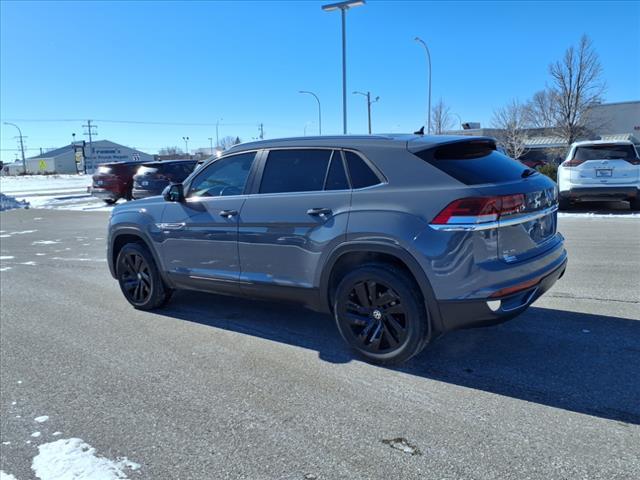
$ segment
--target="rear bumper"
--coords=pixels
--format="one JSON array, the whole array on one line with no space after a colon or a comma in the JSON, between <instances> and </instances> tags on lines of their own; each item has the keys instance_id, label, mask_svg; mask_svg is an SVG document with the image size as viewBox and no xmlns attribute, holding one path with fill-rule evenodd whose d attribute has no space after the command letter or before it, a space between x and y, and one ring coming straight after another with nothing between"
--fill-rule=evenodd
<instances>
[{"instance_id":1,"label":"rear bumper","mask_svg":"<svg viewBox=\"0 0 640 480\"><path fill-rule=\"evenodd\" d=\"M105 189L103 188L89 187L88 190L91 195L97 198L102 199L116 200L122 197L121 192Z\"/></svg>"},{"instance_id":2,"label":"rear bumper","mask_svg":"<svg viewBox=\"0 0 640 480\"><path fill-rule=\"evenodd\" d=\"M132 191L132 197L135 199L140 199L147 198L152 196L156 196L161 194L161 192L144 189L135 189L135 187Z\"/></svg>"},{"instance_id":3,"label":"rear bumper","mask_svg":"<svg viewBox=\"0 0 640 480\"><path fill-rule=\"evenodd\" d=\"M637 187L633 186L588 186L574 187L564 191L560 191L559 195L563 198L573 201L592 201L615 200L626 200L635 198L640 196L640 191Z\"/></svg>"},{"instance_id":4,"label":"rear bumper","mask_svg":"<svg viewBox=\"0 0 640 480\"><path fill-rule=\"evenodd\" d=\"M445 331L474 327L494 325L511 319L523 312L538 298L553 286L557 280L563 276L567 265L566 255L560 266L555 267L552 271L546 273L540 277L536 284L512 294L501 297L458 301L439 301L439 308L443 326Z\"/></svg>"}]
</instances>

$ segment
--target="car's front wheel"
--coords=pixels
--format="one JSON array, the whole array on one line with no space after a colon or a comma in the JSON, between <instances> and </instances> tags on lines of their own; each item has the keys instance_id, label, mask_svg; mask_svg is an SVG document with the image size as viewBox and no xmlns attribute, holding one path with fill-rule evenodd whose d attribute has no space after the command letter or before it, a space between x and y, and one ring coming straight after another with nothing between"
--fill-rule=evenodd
<instances>
[{"instance_id":1,"label":"car's front wheel","mask_svg":"<svg viewBox=\"0 0 640 480\"><path fill-rule=\"evenodd\" d=\"M116 263L116 273L120 287L125 297L135 308L143 310L151 310L163 306L170 299L172 291L164 284L152 255L146 247L137 243L130 243L123 246L118 255Z\"/></svg>"},{"instance_id":2,"label":"car's front wheel","mask_svg":"<svg viewBox=\"0 0 640 480\"><path fill-rule=\"evenodd\" d=\"M428 314L415 282L405 272L390 265L374 264L363 266L346 275L339 283L334 298L334 317L342 337L355 351L369 361L380 364L395 364L404 362L420 352L427 342L430 331Z\"/></svg>"}]
</instances>

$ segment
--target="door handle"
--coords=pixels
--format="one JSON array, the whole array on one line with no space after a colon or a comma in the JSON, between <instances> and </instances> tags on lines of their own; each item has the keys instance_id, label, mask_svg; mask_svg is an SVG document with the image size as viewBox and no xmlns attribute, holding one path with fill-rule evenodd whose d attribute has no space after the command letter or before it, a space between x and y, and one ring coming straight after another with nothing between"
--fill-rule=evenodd
<instances>
[{"instance_id":1,"label":"door handle","mask_svg":"<svg viewBox=\"0 0 640 480\"><path fill-rule=\"evenodd\" d=\"M332 210L329 208L312 208L308 210L307 209L307 214L311 216L327 216L331 214Z\"/></svg>"},{"instance_id":2,"label":"door handle","mask_svg":"<svg viewBox=\"0 0 640 480\"><path fill-rule=\"evenodd\" d=\"M226 218L230 218L239 214L237 210L223 210L219 212L219 214L220 216Z\"/></svg>"}]
</instances>

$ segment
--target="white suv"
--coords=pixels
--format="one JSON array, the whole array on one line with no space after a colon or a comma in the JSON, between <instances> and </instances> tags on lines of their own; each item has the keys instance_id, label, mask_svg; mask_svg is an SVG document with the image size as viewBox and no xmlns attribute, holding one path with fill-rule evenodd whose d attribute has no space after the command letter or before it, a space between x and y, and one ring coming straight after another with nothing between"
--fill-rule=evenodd
<instances>
[{"instance_id":1,"label":"white suv","mask_svg":"<svg viewBox=\"0 0 640 480\"><path fill-rule=\"evenodd\" d=\"M562 210L570 207L572 203L581 202L616 200L628 200L632 210L640 210L640 158L634 144L628 141L583 141L572 144L565 161L558 167L558 182L560 199L559 203Z\"/></svg>"}]
</instances>

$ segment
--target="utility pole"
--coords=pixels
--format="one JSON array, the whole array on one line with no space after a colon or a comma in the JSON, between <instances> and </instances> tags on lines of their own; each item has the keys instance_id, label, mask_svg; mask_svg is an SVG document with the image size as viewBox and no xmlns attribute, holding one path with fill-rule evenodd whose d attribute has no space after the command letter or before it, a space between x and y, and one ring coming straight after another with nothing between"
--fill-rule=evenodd
<instances>
[{"instance_id":1,"label":"utility pole","mask_svg":"<svg viewBox=\"0 0 640 480\"><path fill-rule=\"evenodd\" d=\"M380 97L376 97L372 102L371 100L371 96L369 90L365 93L357 91L354 91L353 94L359 94L365 96L367 100L368 120L368 132L370 136L372 132L371 119L371 107L372 103L379 101Z\"/></svg>"},{"instance_id":2,"label":"utility pole","mask_svg":"<svg viewBox=\"0 0 640 480\"><path fill-rule=\"evenodd\" d=\"M260 123L259 125L260 137L259 137L261 140L265 138L264 137L263 123Z\"/></svg>"},{"instance_id":3,"label":"utility pole","mask_svg":"<svg viewBox=\"0 0 640 480\"><path fill-rule=\"evenodd\" d=\"M220 118L222 119L217 120L216 123L216 147L218 147L220 146L219 139L219 122L224 119Z\"/></svg>"},{"instance_id":4,"label":"utility pole","mask_svg":"<svg viewBox=\"0 0 640 480\"><path fill-rule=\"evenodd\" d=\"M208 139L210 142L210 154L213 155L213 139L212 137L208 137Z\"/></svg>"},{"instance_id":5,"label":"utility pole","mask_svg":"<svg viewBox=\"0 0 640 480\"><path fill-rule=\"evenodd\" d=\"M97 135L97 133L92 130L98 126L91 124L92 120L87 120L87 124L81 126L88 130L82 134L89 137L90 152L91 166L92 170L95 168L94 161L94 152L92 144L92 139L94 134ZM87 174L87 164L85 156L84 169L84 173Z\"/></svg>"},{"instance_id":6,"label":"utility pole","mask_svg":"<svg viewBox=\"0 0 640 480\"><path fill-rule=\"evenodd\" d=\"M18 130L19 134L19 139L23 168L24 174L26 174L27 173L25 156L24 149L24 144L23 139L26 137L23 137L21 130L17 125L9 122L4 122L4 124L13 126Z\"/></svg>"}]
</instances>

